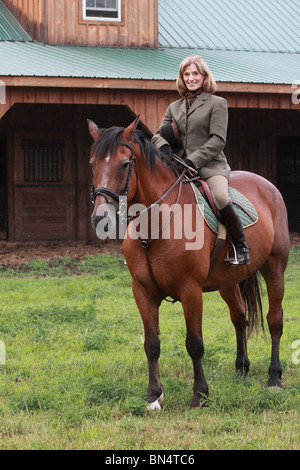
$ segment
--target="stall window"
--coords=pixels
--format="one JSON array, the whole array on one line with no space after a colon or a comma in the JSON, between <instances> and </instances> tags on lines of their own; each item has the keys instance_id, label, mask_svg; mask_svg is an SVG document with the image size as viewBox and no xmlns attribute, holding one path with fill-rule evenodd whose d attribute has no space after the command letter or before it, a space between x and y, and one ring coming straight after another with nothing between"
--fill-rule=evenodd
<instances>
[{"instance_id":1,"label":"stall window","mask_svg":"<svg viewBox=\"0 0 300 470\"><path fill-rule=\"evenodd\" d=\"M32 183L57 183L63 181L63 164L64 140L60 139L23 139L22 143L22 147L24 154L24 181Z\"/></svg>"}]
</instances>

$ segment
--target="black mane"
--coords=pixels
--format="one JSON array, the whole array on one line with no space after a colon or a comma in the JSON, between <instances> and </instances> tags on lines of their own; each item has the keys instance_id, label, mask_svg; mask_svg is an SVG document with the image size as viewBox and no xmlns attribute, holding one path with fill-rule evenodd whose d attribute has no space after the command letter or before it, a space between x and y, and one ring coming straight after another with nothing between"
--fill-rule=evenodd
<instances>
[{"instance_id":1,"label":"black mane","mask_svg":"<svg viewBox=\"0 0 300 470\"><path fill-rule=\"evenodd\" d=\"M101 134L97 140L96 140L92 146L92 152L94 156L98 159L104 158L109 151L113 156L116 152L121 143L120 134L123 132L124 128L114 126L108 129L100 129Z\"/></svg>"},{"instance_id":2,"label":"black mane","mask_svg":"<svg viewBox=\"0 0 300 470\"><path fill-rule=\"evenodd\" d=\"M155 172L157 157L166 164L177 174L178 170L178 163L168 157L153 145L150 139L141 130L136 130L135 135L135 141L139 146L143 157L147 165L148 165L152 172ZM92 147L92 152L95 157L100 159L104 158L109 151L113 156L117 151L118 147L121 145L122 141L120 137L125 128L115 126L107 129L100 129L101 133L100 137L94 143Z\"/></svg>"}]
</instances>

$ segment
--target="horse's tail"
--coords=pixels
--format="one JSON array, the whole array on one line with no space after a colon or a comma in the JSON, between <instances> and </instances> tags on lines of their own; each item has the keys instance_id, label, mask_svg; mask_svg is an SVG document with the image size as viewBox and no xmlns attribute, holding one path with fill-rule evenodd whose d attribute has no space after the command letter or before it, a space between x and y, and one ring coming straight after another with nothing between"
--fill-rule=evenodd
<instances>
[{"instance_id":1,"label":"horse's tail","mask_svg":"<svg viewBox=\"0 0 300 470\"><path fill-rule=\"evenodd\" d=\"M246 306L247 317L248 327L248 338L254 329L258 332L260 324L264 332L264 323L262 307L261 294L261 288L260 283L258 279L258 275L257 273L243 281L239 284L242 296Z\"/></svg>"}]
</instances>

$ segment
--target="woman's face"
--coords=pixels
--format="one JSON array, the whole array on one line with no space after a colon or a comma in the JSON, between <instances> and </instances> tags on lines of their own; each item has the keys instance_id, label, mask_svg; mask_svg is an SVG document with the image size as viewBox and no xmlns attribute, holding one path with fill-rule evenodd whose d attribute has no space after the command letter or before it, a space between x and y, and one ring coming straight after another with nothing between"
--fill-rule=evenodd
<instances>
[{"instance_id":1,"label":"woman's face","mask_svg":"<svg viewBox=\"0 0 300 470\"><path fill-rule=\"evenodd\" d=\"M183 79L186 86L189 91L195 91L202 87L205 76L200 73L197 68L196 64L192 63L191 65L187 66L183 73Z\"/></svg>"}]
</instances>

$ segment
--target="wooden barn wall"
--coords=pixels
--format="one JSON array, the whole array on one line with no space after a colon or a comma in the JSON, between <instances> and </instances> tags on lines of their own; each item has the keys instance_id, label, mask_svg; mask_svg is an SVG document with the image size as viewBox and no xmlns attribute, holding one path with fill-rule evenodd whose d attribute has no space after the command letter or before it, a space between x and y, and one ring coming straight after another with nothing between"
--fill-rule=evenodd
<instances>
[{"instance_id":1,"label":"wooden barn wall","mask_svg":"<svg viewBox=\"0 0 300 470\"><path fill-rule=\"evenodd\" d=\"M174 91L154 89L152 90L142 88L142 84L137 83L136 88L124 88L120 89L110 88L93 88L69 87L43 87L42 82L37 86L7 86L6 91L6 104L0 105L0 118L16 103L72 104L101 104L114 105L119 104L128 106L136 115L140 114L142 122L146 125L150 132L154 133L159 125L169 104L179 98L178 92ZM221 95L227 99L228 107L234 109L257 109L266 110L270 109L289 110L296 110L297 108L292 102L290 94L239 93L241 94L222 92ZM66 78L65 83L69 82Z\"/></svg>"},{"instance_id":2,"label":"wooden barn wall","mask_svg":"<svg viewBox=\"0 0 300 470\"><path fill-rule=\"evenodd\" d=\"M82 20L82 0L3 0L29 33L35 40L51 44L61 44L103 46L138 47L158 47L158 32L157 28L158 14L157 0L122 0L122 22L116 22Z\"/></svg>"},{"instance_id":3,"label":"wooden barn wall","mask_svg":"<svg viewBox=\"0 0 300 470\"><path fill-rule=\"evenodd\" d=\"M92 141L87 125L87 118L92 119L102 127L129 124L135 118L126 106L63 105L15 104L0 122L0 134L7 136L7 142L9 218L9 240L60 239L95 239L96 237L90 222L92 207L90 199L90 190L91 178L89 164L89 151ZM24 179L24 151L21 144L23 139L46 138L47 136L51 138L64 139L64 177L62 181L56 184L47 183L35 184L28 183Z\"/></svg>"},{"instance_id":4,"label":"wooden barn wall","mask_svg":"<svg viewBox=\"0 0 300 470\"><path fill-rule=\"evenodd\" d=\"M128 125L140 112L144 129L150 133L156 130L169 102L178 98L175 92L161 92L137 90L90 90L21 88L9 90L7 103L5 107L6 112L0 120L0 133L7 136L8 188L9 203L10 239L29 239L34 235L39 238L93 239L95 235L90 224L91 205L89 195L90 178L88 161L91 142L86 123L87 118L93 119L101 127L108 127L114 125ZM256 172L277 184L276 136L299 136L300 113L296 110L285 109L230 108L227 145L225 151L232 169L242 169ZM66 179L51 192L45 193L43 186L37 188L24 184L20 176L23 171L22 156L19 143L22 136L43 135L49 133L66 136ZM35 218L40 214L48 214L48 218L53 219L47 224L38 226L35 234L29 227L32 208L36 211ZM60 232L56 232L60 223Z\"/></svg>"},{"instance_id":5,"label":"wooden barn wall","mask_svg":"<svg viewBox=\"0 0 300 470\"><path fill-rule=\"evenodd\" d=\"M6 105L0 105L0 118L16 103L33 103L56 104L73 104L116 105L125 105L136 115L140 114L141 120L148 128L153 134L158 127L169 103L179 98L179 95L174 91L161 91L137 89L132 90L128 89L121 90L100 88L102 89L60 88L28 87L7 87L6 92Z\"/></svg>"},{"instance_id":6,"label":"wooden barn wall","mask_svg":"<svg viewBox=\"0 0 300 470\"><path fill-rule=\"evenodd\" d=\"M276 136L300 136L300 113L296 110L279 110L257 109L248 109L234 108L229 110L229 121L227 142L225 150L226 155L233 170L243 170L252 171L265 177L276 184L277 182Z\"/></svg>"}]
</instances>

